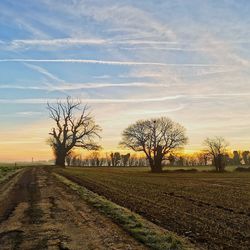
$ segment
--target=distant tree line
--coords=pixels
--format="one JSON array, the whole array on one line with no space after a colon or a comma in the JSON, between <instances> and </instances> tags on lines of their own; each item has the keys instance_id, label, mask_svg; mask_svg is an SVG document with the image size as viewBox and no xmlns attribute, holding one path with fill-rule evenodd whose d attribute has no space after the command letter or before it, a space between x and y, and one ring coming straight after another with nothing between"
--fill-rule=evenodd
<instances>
[{"instance_id":1,"label":"distant tree line","mask_svg":"<svg viewBox=\"0 0 250 250\"><path fill-rule=\"evenodd\" d=\"M85 156L80 155L73 152L66 157L66 162L67 166L97 167L149 167L149 162L145 157L134 154L126 153L128 154L123 154L119 152L103 153L98 152L100 151L95 151ZM163 166L176 167L189 167L206 166L210 166L215 165L214 160L208 152L204 150L205 151L200 152L196 152L191 154L181 154L176 152L176 154L171 154L167 157L165 159L162 164ZM249 166L250 164L250 151L234 151L232 152L226 152L223 156L223 161L225 161L225 167L229 165L232 166L240 166L244 165ZM222 171L222 169L218 169L218 171Z\"/></svg>"},{"instance_id":2,"label":"distant tree line","mask_svg":"<svg viewBox=\"0 0 250 250\"><path fill-rule=\"evenodd\" d=\"M209 154L210 153L204 152L197 152L199 153L185 154L175 154L177 155L172 154L168 157L168 161L164 163L166 164L164 165L173 166L179 166L177 167L186 166L209 166L214 164L213 160ZM231 153L232 152L226 152L224 155L224 160L226 165L235 166L246 165L250 165L250 151L236 151L236 150Z\"/></svg>"},{"instance_id":3,"label":"distant tree line","mask_svg":"<svg viewBox=\"0 0 250 250\"><path fill-rule=\"evenodd\" d=\"M144 167L148 166L148 162L145 157L139 156L135 154L130 155L132 154L129 153L125 154L121 154L120 152L116 152L106 153L104 157L100 152L92 152L92 153L84 157L78 154L76 154L72 153L67 156L66 159L67 166L96 167Z\"/></svg>"}]
</instances>

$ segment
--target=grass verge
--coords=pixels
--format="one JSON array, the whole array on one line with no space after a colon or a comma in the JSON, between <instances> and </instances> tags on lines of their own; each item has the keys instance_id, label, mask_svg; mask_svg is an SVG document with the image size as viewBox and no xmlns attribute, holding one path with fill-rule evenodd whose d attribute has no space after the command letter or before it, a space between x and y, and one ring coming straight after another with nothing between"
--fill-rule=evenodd
<instances>
[{"instance_id":1,"label":"grass verge","mask_svg":"<svg viewBox=\"0 0 250 250\"><path fill-rule=\"evenodd\" d=\"M20 167L1 167L0 165L0 185L3 182L8 180L14 175L18 172L21 171L22 168Z\"/></svg>"},{"instance_id":2,"label":"grass verge","mask_svg":"<svg viewBox=\"0 0 250 250\"><path fill-rule=\"evenodd\" d=\"M136 239L151 249L160 250L173 250L196 249L189 242L182 238L166 230L159 227L127 209L118 205L95 193L83 187L58 174L54 173L55 177L59 180L78 193L87 203L96 208L105 215L109 217L123 228L127 232Z\"/></svg>"}]
</instances>

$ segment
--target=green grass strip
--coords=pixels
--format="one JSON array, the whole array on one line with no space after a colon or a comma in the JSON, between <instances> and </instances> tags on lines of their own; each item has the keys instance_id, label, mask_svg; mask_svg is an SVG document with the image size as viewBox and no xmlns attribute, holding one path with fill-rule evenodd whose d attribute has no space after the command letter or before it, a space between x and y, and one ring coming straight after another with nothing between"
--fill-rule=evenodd
<instances>
[{"instance_id":1,"label":"green grass strip","mask_svg":"<svg viewBox=\"0 0 250 250\"><path fill-rule=\"evenodd\" d=\"M148 221L140 216L125 208L118 205L95 193L81 186L58 174L54 173L57 179L58 179L80 195L87 203L96 208L105 215L109 217L123 228L127 232L136 239L151 249L160 250L173 250L196 249L190 243L175 234L163 229Z\"/></svg>"},{"instance_id":2,"label":"green grass strip","mask_svg":"<svg viewBox=\"0 0 250 250\"><path fill-rule=\"evenodd\" d=\"M5 181L9 179L18 172L21 171L21 168L16 168L12 167L14 168L6 167L0 167L0 184Z\"/></svg>"}]
</instances>

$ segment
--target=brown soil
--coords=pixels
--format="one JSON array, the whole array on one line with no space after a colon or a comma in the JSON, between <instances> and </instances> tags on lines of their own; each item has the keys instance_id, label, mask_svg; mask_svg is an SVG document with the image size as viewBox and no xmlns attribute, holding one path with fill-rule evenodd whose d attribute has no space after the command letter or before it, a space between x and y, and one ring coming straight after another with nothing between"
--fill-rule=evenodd
<instances>
[{"instance_id":1,"label":"brown soil","mask_svg":"<svg viewBox=\"0 0 250 250\"><path fill-rule=\"evenodd\" d=\"M69 249L73 250L96 249L147 249L132 238L109 219L99 213L94 209L88 206L85 202L80 199L78 195L55 179L46 168L40 167L34 167L25 169L16 175L8 182L0 185L0 242L1 250L34 249Z\"/></svg>"},{"instance_id":2,"label":"brown soil","mask_svg":"<svg viewBox=\"0 0 250 250\"><path fill-rule=\"evenodd\" d=\"M187 238L198 247L207 249L216 250L226 249L229 250L250 250L250 216L249 189L250 185L249 178L245 175L238 175L226 173L222 175L212 173L178 174L180 173L162 174L158 175L127 170L123 172L117 168L99 168L98 170L85 168L79 169L69 168L59 172L69 179L110 200L139 214L150 221L162 227L179 235Z\"/></svg>"}]
</instances>

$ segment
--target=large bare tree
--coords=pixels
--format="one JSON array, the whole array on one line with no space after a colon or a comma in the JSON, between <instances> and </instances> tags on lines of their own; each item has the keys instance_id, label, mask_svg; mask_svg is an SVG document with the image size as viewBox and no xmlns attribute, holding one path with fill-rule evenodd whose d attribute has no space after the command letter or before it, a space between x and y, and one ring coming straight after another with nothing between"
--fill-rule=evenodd
<instances>
[{"instance_id":1,"label":"large bare tree","mask_svg":"<svg viewBox=\"0 0 250 250\"><path fill-rule=\"evenodd\" d=\"M206 149L209 154L212 158L212 160L213 164L218 172L224 171L226 165L225 156L227 149L228 145L229 145L223 137L216 137L212 138L209 138L205 139L204 144L206 147Z\"/></svg>"},{"instance_id":2,"label":"large bare tree","mask_svg":"<svg viewBox=\"0 0 250 250\"><path fill-rule=\"evenodd\" d=\"M88 111L88 107L77 100L73 100L72 98L68 97L65 101L59 100L56 104L52 104L48 103L47 106L50 114L50 118L55 122L55 125L50 133L50 137L49 142L53 150L55 157L55 164L59 166L65 166L65 159L72 150L77 147L89 150L95 150L99 149L99 146L94 140L99 137L100 127L96 125L94 120Z\"/></svg>"},{"instance_id":3,"label":"large bare tree","mask_svg":"<svg viewBox=\"0 0 250 250\"><path fill-rule=\"evenodd\" d=\"M185 128L179 124L166 117L162 117L157 119L144 120L140 120L135 123L131 125L123 131L121 145L131 149L137 152L144 152L149 162L152 172L162 172L162 162L165 156L172 152L174 149L179 148L183 146L187 143L187 138L185 134Z\"/></svg>"}]
</instances>

